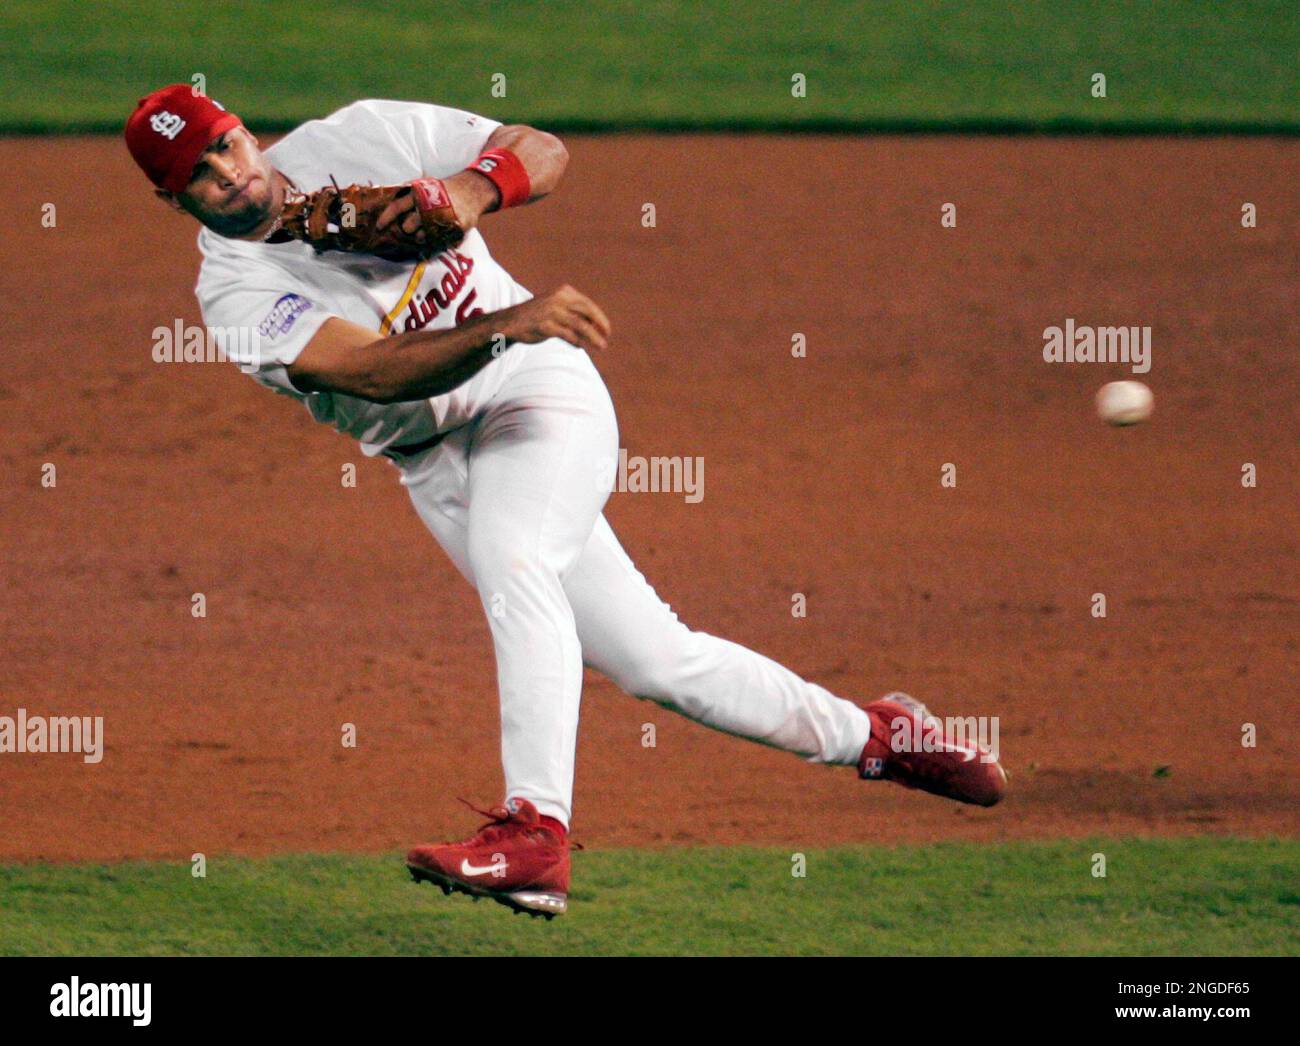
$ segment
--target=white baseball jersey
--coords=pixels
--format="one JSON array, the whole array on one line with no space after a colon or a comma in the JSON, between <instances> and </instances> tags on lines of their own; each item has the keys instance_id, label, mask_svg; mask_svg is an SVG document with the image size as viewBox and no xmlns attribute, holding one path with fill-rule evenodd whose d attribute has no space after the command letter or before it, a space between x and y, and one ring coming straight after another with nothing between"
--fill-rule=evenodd
<instances>
[{"instance_id":1,"label":"white baseball jersey","mask_svg":"<svg viewBox=\"0 0 1300 1046\"><path fill-rule=\"evenodd\" d=\"M464 423L469 398L480 401L513 370L518 354L507 352L487 366L473 381L445 395L415 402L379 404L332 392L303 393L293 386L286 371L329 316L337 316L382 334L450 328L469 317L525 301L532 296L492 258L477 228L458 247L427 261L398 263L371 256L329 252L318 255L304 242L270 244L225 238L204 228L197 239L203 260L195 292L207 327L256 333L255 371L232 345L231 356L264 385L304 401L315 418L357 438L367 456L380 453L386 447L414 444ZM412 102L362 99L323 119L306 122L264 152L270 163L303 192L331 184L400 184L422 176L449 177L468 167L500 123L456 109Z\"/></svg>"}]
</instances>

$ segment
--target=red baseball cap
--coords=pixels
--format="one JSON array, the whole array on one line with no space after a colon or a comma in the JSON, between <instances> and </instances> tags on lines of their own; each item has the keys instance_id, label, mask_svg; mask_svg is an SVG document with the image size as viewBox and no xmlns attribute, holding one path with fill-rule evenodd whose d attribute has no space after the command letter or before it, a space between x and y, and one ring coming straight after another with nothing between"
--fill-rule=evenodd
<instances>
[{"instance_id":1,"label":"red baseball cap","mask_svg":"<svg viewBox=\"0 0 1300 1046\"><path fill-rule=\"evenodd\" d=\"M201 155L214 138L233 127L242 125L241 119L204 94L196 93L190 84L180 83L166 86L139 100L137 107L126 123L124 134L127 146L135 161L154 184L175 193L181 193L190 181L194 167Z\"/></svg>"}]
</instances>

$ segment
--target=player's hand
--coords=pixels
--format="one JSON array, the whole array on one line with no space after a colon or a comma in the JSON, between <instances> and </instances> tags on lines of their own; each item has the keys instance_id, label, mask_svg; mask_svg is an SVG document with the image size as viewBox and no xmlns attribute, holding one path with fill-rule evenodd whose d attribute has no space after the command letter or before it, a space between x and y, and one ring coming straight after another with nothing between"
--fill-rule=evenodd
<instances>
[{"instance_id":1,"label":"player's hand","mask_svg":"<svg viewBox=\"0 0 1300 1046\"><path fill-rule=\"evenodd\" d=\"M499 200L496 188L486 177L471 171L441 180L455 215L457 223L464 232L476 227L482 214ZM380 214L375 227L382 232L395 222L399 226L403 234L415 240L423 240L422 221L414 194L408 194L389 203Z\"/></svg>"},{"instance_id":2,"label":"player's hand","mask_svg":"<svg viewBox=\"0 0 1300 1046\"><path fill-rule=\"evenodd\" d=\"M414 195L409 194L388 204L381 213L376 223L376 229L386 230L392 222L397 222L405 235L419 237L422 224Z\"/></svg>"},{"instance_id":3,"label":"player's hand","mask_svg":"<svg viewBox=\"0 0 1300 1046\"><path fill-rule=\"evenodd\" d=\"M598 305L585 295L567 284L549 294L537 297L502 311L506 319L501 332L512 341L535 343L557 336L588 351L603 351L607 346L611 331L610 322Z\"/></svg>"}]
</instances>

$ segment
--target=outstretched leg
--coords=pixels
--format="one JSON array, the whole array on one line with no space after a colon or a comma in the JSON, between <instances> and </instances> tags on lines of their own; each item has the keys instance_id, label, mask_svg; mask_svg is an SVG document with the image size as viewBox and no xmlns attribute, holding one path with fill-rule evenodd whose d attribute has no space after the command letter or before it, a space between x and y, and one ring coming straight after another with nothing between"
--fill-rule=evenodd
<instances>
[{"instance_id":1,"label":"outstretched leg","mask_svg":"<svg viewBox=\"0 0 1300 1046\"><path fill-rule=\"evenodd\" d=\"M869 717L861 708L804 679L773 660L730 641L687 628L632 564L603 515L598 521L578 563L564 580L586 663L635 696L651 700L714 728L786 750L815 762L856 765L872 730Z\"/></svg>"},{"instance_id":2,"label":"outstretched leg","mask_svg":"<svg viewBox=\"0 0 1300 1046\"><path fill-rule=\"evenodd\" d=\"M800 677L774 661L734 643L685 627L636 570L602 515L576 567L566 576L565 584L586 661L630 693L654 701L712 727L799 754L813 762L855 765L861 777L892 781L966 803L994 806L1005 792L1006 778L995 753L953 732L916 699L894 693L861 708Z\"/></svg>"}]
</instances>

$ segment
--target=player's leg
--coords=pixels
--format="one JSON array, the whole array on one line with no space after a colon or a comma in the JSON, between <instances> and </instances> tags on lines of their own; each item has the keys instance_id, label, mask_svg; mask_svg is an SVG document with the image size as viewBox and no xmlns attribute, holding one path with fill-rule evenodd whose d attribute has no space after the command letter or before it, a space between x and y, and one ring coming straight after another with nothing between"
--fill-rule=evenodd
<instances>
[{"instance_id":1,"label":"player's leg","mask_svg":"<svg viewBox=\"0 0 1300 1046\"><path fill-rule=\"evenodd\" d=\"M530 800L541 814L569 822L583 665L578 633L562 580L578 560L609 493L609 481L602 483L595 463L617 456L617 430L612 404L596 370L583 352L536 345L494 396L485 413L473 423L468 452L465 557L491 627L497 665L506 796Z\"/></svg>"},{"instance_id":2,"label":"player's leg","mask_svg":"<svg viewBox=\"0 0 1300 1046\"><path fill-rule=\"evenodd\" d=\"M632 564L603 515L596 525L576 567L566 576L564 584L576 621L585 661L632 695L654 701L709 726L795 753L815 762L856 765L871 734L871 720L861 708L802 678L773 660L730 641L687 628Z\"/></svg>"}]
</instances>

